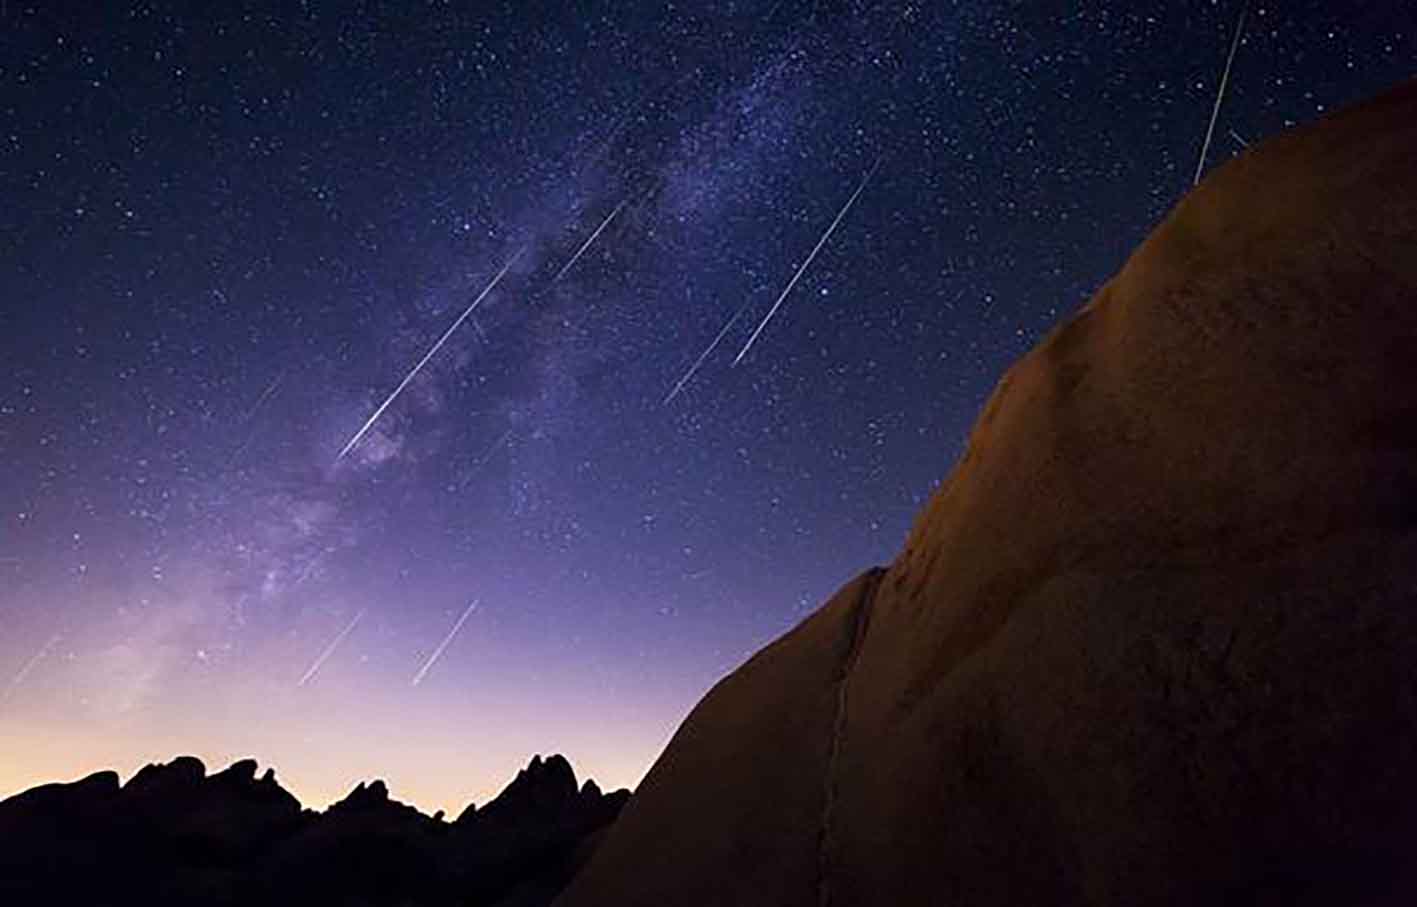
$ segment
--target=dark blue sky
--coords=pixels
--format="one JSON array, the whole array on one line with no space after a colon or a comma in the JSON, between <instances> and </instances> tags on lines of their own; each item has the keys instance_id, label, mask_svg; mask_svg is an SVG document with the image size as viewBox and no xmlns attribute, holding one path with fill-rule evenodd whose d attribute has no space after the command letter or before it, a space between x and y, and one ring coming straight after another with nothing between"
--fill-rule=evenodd
<instances>
[{"instance_id":1,"label":"dark blue sky","mask_svg":"<svg viewBox=\"0 0 1417 907\"><path fill-rule=\"evenodd\" d=\"M356 4L38 4L9 1L0 10L0 747L0 795L45 779L193 751L213 762L249 754L274 763L298 793L316 804L373 774L429 810L484 797L533 752L561 750L605 784L633 784L706 687L868 565L893 557L915 512L952 463L981 402L1006 367L1097 288L1190 184L1241 3L1096 4L795 2ZM1293 3L1252 5L1210 155L1213 160L1413 74L1417 13L1401 4ZM510 270L343 460L338 452L510 259ZM869 172L870 179L741 362L731 363ZM664 399L741 309L681 394Z\"/></svg>"}]
</instances>

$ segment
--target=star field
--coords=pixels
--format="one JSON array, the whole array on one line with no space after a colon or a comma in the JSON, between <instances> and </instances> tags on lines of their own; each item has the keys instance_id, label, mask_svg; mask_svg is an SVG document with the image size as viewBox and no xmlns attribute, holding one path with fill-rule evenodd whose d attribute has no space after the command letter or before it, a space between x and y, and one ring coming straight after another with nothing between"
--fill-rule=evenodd
<instances>
[{"instance_id":1,"label":"star field","mask_svg":"<svg viewBox=\"0 0 1417 907\"><path fill-rule=\"evenodd\" d=\"M167 4L6 4L0 11L0 688L0 796L45 780L194 752L212 764L250 754L272 764L305 802L326 803L360 778L387 777L395 794L432 810L484 799L533 752L563 751L605 786L634 785L687 711L715 680L799 620L862 568L893 558L916 512L949 469L984 398L1007 366L1098 288L1189 186L1241 3L1130 4L902 3L764 0L722 3L229 4L218 10ZM1411 77L1417 14L1397 4L1296 3L1251 5L1208 161ZM506 274L341 459L340 451L509 261ZM736 357L853 194L864 186L739 364ZM722 332L689 381L664 400Z\"/></svg>"}]
</instances>

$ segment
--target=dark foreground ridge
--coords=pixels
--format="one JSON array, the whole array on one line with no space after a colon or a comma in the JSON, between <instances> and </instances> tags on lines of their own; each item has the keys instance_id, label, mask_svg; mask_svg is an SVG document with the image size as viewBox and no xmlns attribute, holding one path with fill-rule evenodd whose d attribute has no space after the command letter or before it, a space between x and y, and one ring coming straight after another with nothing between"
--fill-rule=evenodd
<instances>
[{"instance_id":1,"label":"dark foreground ridge","mask_svg":"<svg viewBox=\"0 0 1417 907\"><path fill-rule=\"evenodd\" d=\"M1007 373L976 423L967 449L920 515L899 556L885 570L868 572L721 682L692 711L557 907L863 907L1397 905L1417 903L1417 605L1417 81L1367 103L1267 141L1220 168L1182 201L1093 300Z\"/></svg>"},{"instance_id":2,"label":"dark foreground ridge","mask_svg":"<svg viewBox=\"0 0 1417 907\"><path fill-rule=\"evenodd\" d=\"M592 780L579 787L570 762L557 755L535 758L498 797L479 809L470 804L454 822L391 799L384 781L364 782L322 814L306 809L267 772L257 778L257 762L244 759L209 777L202 763L189 755L143 768L123 785L114 771L99 772L75 782L43 785L0 802L0 904L168 905L488 905L522 907L547 904L562 889L630 798L625 789L604 795Z\"/></svg>"}]
</instances>

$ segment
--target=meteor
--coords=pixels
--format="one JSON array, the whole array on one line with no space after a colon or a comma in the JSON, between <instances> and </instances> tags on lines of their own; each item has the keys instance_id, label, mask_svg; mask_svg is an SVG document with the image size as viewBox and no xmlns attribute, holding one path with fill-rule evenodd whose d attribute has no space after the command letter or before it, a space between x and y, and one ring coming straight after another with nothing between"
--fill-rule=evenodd
<instances>
[{"instance_id":1,"label":"meteor","mask_svg":"<svg viewBox=\"0 0 1417 907\"><path fill-rule=\"evenodd\" d=\"M340 462L362 439L386 410L440 349L450 337L473 312L501 280L524 250L524 248L513 255L477 297L428 351L348 442L337 456L335 462Z\"/></svg>"},{"instance_id":2,"label":"meteor","mask_svg":"<svg viewBox=\"0 0 1417 907\"><path fill-rule=\"evenodd\" d=\"M475 598L465 610L455 623L447 635L420 669L412 680L412 686L417 686L444 652L469 616L477 607L479 600Z\"/></svg>"},{"instance_id":3,"label":"meteor","mask_svg":"<svg viewBox=\"0 0 1417 907\"><path fill-rule=\"evenodd\" d=\"M25 663L11 681L7 688L4 696L0 700L8 700L14 692L24 681L29 674L49 653L62 637L56 633Z\"/></svg>"},{"instance_id":4,"label":"meteor","mask_svg":"<svg viewBox=\"0 0 1417 907\"><path fill-rule=\"evenodd\" d=\"M471 482L478 471L483 467L496 451L508 441L512 434L512 429L508 429L501 437L486 449L484 453L469 467L463 475L458 486L459 490L465 489Z\"/></svg>"},{"instance_id":5,"label":"meteor","mask_svg":"<svg viewBox=\"0 0 1417 907\"><path fill-rule=\"evenodd\" d=\"M338 646L353 630L362 618L365 612L361 610L354 617L346 627L340 631L322 652L297 683L297 687L302 687L313 678L325 662L333 653Z\"/></svg>"},{"instance_id":6,"label":"meteor","mask_svg":"<svg viewBox=\"0 0 1417 907\"><path fill-rule=\"evenodd\" d=\"M269 384L256 402L243 421L248 421L254 417L277 390L285 377L285 372L281 371Z\"/></svg>"},{"instance_id":7,"label":"meteor","mask_svg":"<svg viewBox=\"0 0 1417 907\"><path fill-rule=\"evenodd\" d=\"M242 424L250 423L260 411L264 405L275 393L280 386L285 376L284 369L266 388L254 405L242 420ZM259 433L259 425L250 430L245 439L228 458L225 468L230 469Z\"/></svg>"},{"instance_id":8,"label":"meteor","mask_svg":"<svg viewBox=\"0 0 1417 907\"><path fill-rule=\"evenodd\" d=\"M701 354L695 362L668 394L662 402L661 406L667 406L689 382L702 364L719 344L749 306L746 302L722 328L714 340Z\"/></svg>"},{"instance_id":9,"label":"meteor","mask_svg":"<svg viewBox=\"0 0 1417 907\"><path fill-rule=\"evenodd\" d=\"M474 471L484 465L493 454L500 448L507 443L513 433L513 429L508 429L490 446L486 450L473 466Z\"/></svg>"},{"instance_id":10,"label":"meteor","mask_svg":"<svg viewBox=\"0 0 1417 907\"><path fill-rule=\"evenodd\" d=\"M862 193L879 166L881 159L878 157L857 188L837 214L814 248L789 282L767 314L762 320L752 335L733 361L734 366L739 365L803 274L826 243L841 221Z\"/></svg>"},{"instance_id":11,"label":"meteor","mask_svg":"<svg viewBox=\"0 0 1417 907\"><path fill-rule=\"evenodd\" d=\"M553 281L559 281L572 267L587 250L624 206L626 202L622 200L611 212L572 257L557 274Z\"/></svg>"},{"instance_id":12,"label":"meteor","mask_svg":"<svg viewBox=\"0 0 1417 907\"><path fill-rule=\"evenodd\" d=\"M1222 76L1193 181L1193 186L1200 182L1229 79L1242 35L1250 4L1247 0L1238 20Z\"/></svg>"}]
</instances>

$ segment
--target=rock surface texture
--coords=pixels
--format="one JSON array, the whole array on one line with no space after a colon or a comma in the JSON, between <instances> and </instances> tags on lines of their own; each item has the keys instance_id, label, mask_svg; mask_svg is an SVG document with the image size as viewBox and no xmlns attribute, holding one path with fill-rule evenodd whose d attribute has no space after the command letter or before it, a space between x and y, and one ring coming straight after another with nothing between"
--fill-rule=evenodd
<instances>
[{"instance_id":1,"label":"rock surface texture","mask_svg":"<svg viewBox=\"0 0 1417 907\"><path fill-rule=\"evenodd\" d=\"M1396 904L1417 901L1417 772L1417 275L1417 82L1273 140L1221 168L1189 194L1087 306L1008 372L982 412L966 450L887 570L867 573L713 689L685 722L559 907L662 905L993 905Z\"/></svg>"}]
</instances>

